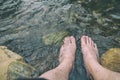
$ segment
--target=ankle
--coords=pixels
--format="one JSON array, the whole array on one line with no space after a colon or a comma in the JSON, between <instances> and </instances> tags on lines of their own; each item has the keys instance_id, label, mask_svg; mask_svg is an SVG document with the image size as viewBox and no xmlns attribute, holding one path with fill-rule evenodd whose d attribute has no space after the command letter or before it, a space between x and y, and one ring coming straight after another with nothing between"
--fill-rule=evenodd
<instances>
[{"instance_id":1,"label":"ankle","mask_svg":"<svg viewBox=\"0 0 120 80\"><path fill-rule=\"evenodd\" d=\"M72 68L74 64L74 60L72 60L66 59L62 61L57 68L60 69L65 69L69 70L72 69Z\"/></svg>"},{"instance_id":2,"label":"ankle","mask_svg":"<svg viewBox=\"0 0 120 80\"><path fill-rule=\"evenodd\" d=\"M66 63L66 64L74 62L75 58L76 57L71 56L67 56L65 57L64 57L60 63Z\"/></svg>"},{"instance_id":3,"label":"ankle","mask_svg":"<svg viewBox=\"0 0 120 80\"><path fill-rule=\"evenodd\" d=\"M94 80L107 80L107 78L109 74L109 72L107 71L108 70L103 67L98 63L94 63L94 65L93 63L91 69L90 74L93 76ZM100 76L101 76L101 77L100 78Z\"/></svg>"}]
</instances>

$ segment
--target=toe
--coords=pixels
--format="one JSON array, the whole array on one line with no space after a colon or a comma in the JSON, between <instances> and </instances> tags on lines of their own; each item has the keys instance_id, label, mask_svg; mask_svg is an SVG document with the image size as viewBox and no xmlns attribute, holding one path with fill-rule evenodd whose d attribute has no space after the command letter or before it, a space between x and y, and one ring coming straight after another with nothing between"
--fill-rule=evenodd
<instances>
[{"instance_id":1,"label":"toe","mask_svg":"<svg viewBox=\"0 0 120 80\"><path fill-rule=\"evenodd\" d=\"M93 40L89 37L89 44L92 46L94 46L94 44Z\"/></svg>"},{"instance_id":2,"label":"toe","mask_svg":"<svg viewBox=\"0 0 120 80\"><path fill-rule=\"evenodd\" d=\"M96 44L94 42L94 48L97 50L98 49Z\"/></svg>"},{"instance_id":3,"label":"toe","mask_svg":"<svg viewBox=\"0 0 120 80\"><path fill-rule=\"evenodd\" d=\"M89 36L88 38L88 42L91 46L92 44L92 40Z\"/></svg>"},{"instance_id":4,"label":"toe","mask_svg":"<svg viewBox=\"0 0 120 80\"><path fill-rule=\"evenodd\" d=\"M86 40L86 36L82 36L81 39L81 46L84 45L86 45L87 41Z\"/></svg>"},{"instance_id":5,"label":"toe","mask_svg":"<svg viewBox=\"0 0 120 80\"><path fill-rule=\"evenodd\" d=\"M90 38L87 36L85 36L86 44L90 44Z\"/></svg>"},{"instance_id":6,"label":"toe","mask_svg":"<svg viewBox=\"0 0 120 80\"><path fill-rule=\"evenodd\" d=\"M94 48L97 48L97 46L94 42Z\"/></svg>"},{"instance_id":7,"label":"toe","mask_svg":"<svg viewBox=\"0 0 120 80\"><path fill-rule=\"evenodd\" d=\"M64 46L63 44L60 49L59 59L61 57L63 52Z\"/></svg>"},{"instance_id":8,"label":"toe","mask_svg":"<svg viewBox=\"0 0 120 80\"><path fill-rule=\"evenodd\" d=\"M70 38L72 40L70 40L72 44L75 44L75 39L72 35Z\"/></svg>"},{"instance_id":9,"label":"toe","mask_svg":"<svg viewBox=\"0 0 120 80\"><path fill-rule=\"evenodd\" d=\"M70 41L70 37L65 37L64 42L64 44L68 44L72 41Z\"/></svg>"},{"instance_id":10,"label":"toe","mask_svg":"<svg viewBox=\"0 0 120 80\"><path fill-rule=\"evenodd\" d=\"M64 48L64 44L63 44L60 49L60 56Z\"/></svg>"}]
</instances>

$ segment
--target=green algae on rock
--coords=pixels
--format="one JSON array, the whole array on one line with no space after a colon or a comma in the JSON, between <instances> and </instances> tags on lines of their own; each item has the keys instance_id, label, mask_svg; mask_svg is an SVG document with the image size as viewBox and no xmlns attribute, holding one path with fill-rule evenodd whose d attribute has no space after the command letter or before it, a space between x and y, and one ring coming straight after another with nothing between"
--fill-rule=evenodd
<instances>
[{"instance_id":1,"label":"green algae on rock","mask_svg":"<svg viewBox=\"0 0 120 80\"><path fill-rule=\"evenodd\" d=\"M65 31L59 31L61 32L56 32L48 34L42 37L44 44L47 45L57 44L57 45L61 44L61 43L64 38L65 37L69 35L69 32Z\"/></svg>"},{"instance_id":2,"label":"green algae on rock","mask_svg":"<svg viewBox=\"0 0 120 80\"><path fill-rule=\"evenodd\" d=\"M7 47L1 46L0 47L0 80L13 80L17 78L28 77L28 78L33 77L37 77L38 76L38 72L31 66L25 63L25 62L21 56L7 49Z\"/></svg>"},{"instance_id":3,"label":"green algae on rock","mask_svg":"<svg viewBox=\"0 0 120 80\"><path fill-rule=\"evenodd\" d=\"M34 68L27 64L19 61L16 61L12 62L10 65L9 63L8 69L8 73L7 71L8 76L7 79L9 80L13 80L17 78L25 77L28 78L32 78L34 76L38 76L36 74L36 70Z\"/></svg>"},{"instance_id":4,"label":"green algae on rock","mask_svg":"<svg viewBox=\"0 0 120 80\"><path fill-rule=\"evenodd\" d=\"M101 64L106 68L116 72L120 72L120 48L113 48L109 50L104 54L102 55L101 60Z\"/></svg>"}]
</instances>

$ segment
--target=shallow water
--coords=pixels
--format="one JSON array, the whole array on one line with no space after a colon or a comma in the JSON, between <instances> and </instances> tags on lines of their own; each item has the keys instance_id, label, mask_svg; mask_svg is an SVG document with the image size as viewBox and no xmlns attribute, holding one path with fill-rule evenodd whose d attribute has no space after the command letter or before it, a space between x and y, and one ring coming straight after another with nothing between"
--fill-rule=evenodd
<instances>
[{"instance_id":1,"label":"shallow water","mask_svg":"<svg viewBox=\"0 0 120 80\"><path fill-rule=\"evenodd\" d=\"M72 35L75 36L77 45L76 58L75 65L70 77L70 80L86 80L90 78L87 76L84 64L82 57L80 46L80 37L83 35L87 35L93 38L93 39L97 44L99 49L100 55L106 51L107 50L114 47L120 47L120 17L120 13L119 0L116 0L116 4L113 0L113 3L110 2L111 6L108 6L109 1L104 2L105 7L101 7L99 6L103 5L103 2L99 2L99 0L95 2L84 0L74 0L76 1L68 0L15 0L17 1L11 0L1 0L0 3L0 45L6 46L11 50L19 54L25 58L26 62L33 66L34 67L38 70L40 74L57 66L58 64L58 55L61 44L53 43L48 45L44 43L43 37L46 35L63 31L69 32L70 34L68 35ZM99 5L93 5L93 3L97 3Z\"/></svg>"}]
</instances>

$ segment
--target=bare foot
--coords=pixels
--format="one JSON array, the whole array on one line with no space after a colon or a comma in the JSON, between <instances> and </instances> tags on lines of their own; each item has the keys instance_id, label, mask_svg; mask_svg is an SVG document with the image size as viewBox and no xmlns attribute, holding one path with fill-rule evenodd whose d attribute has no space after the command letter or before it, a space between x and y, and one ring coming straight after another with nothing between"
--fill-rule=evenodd
<instances>
[{"instance_id":1,"label":"bare foot","mask_svg":"<svg viewBox=\"0 0 120 80\"><path fill-rule=\"evenodd\" d=\"M49 80L69 80L69 75L73 67L74 62L75 58L75 56L76 46L75 39L72 35L71 37L67 37L64 39L64 43L61 48L60 51L59 59L60 63L57 67L53 69L46 72L39 77L41 77L45 78Z\"/></svg>"},{"instance_id":2,"label":"bare foot","mask_svg":"<svg viewBox=\"0 0 120 80\"><path fill-rule=\"evenodd\" d=\"M72 35L71 37L67 37L64 39L64 43L61 48L60 51L59 59L60 63L58 67L56 68L58 72L59 70L59 75L61 73L62 78L59 79L62 80L69 80L69 76L74 64L75 59L75 55L76 47L75 39Z\"/></svg>"},{"instance_id":3,"label":"bare foot","mask_svg":"<svg viewBox=\"0 0 120 80\"><path fill-rule=\"evenodd\" d=\"M60 51L59 60L61 64L63 61L70 61L71 62L72 60L72 63L75 59L75 55L76 47L75 39L72 35L71 37L67 37L64 39L64 43L61 48Z\"/></svg>"},{"instance_id":4,"label":"bare foot","mask_svg":"<svg viewBox=\"0 0 120 80\"><path fill-rule=\"evenodd\" d=\"M81 46L84 60L86 68L87 68L88 72L92 72L91 69L92 68L94 63L98 63L99 62L98 59L98 50L96 45L90 37L86 36L82 36L81 41ZM95 66L94 65L94 67L95 67Z\"/></svg>"},{"instance_id":5,"label":"bare foot","mask_svg":"<svg viewBox=\"0 0 120 80\"><path fill-rule=\"evenodd\" d=\"M99 64L98 57L98 50L96 45L90 37L86 36L82 36L81 41L81 45L83 56L87 71L91 74L94 79L95 80L119 80L120 78L120 74L109 70L103 67Z\"/></svg>"}]
</instances>

